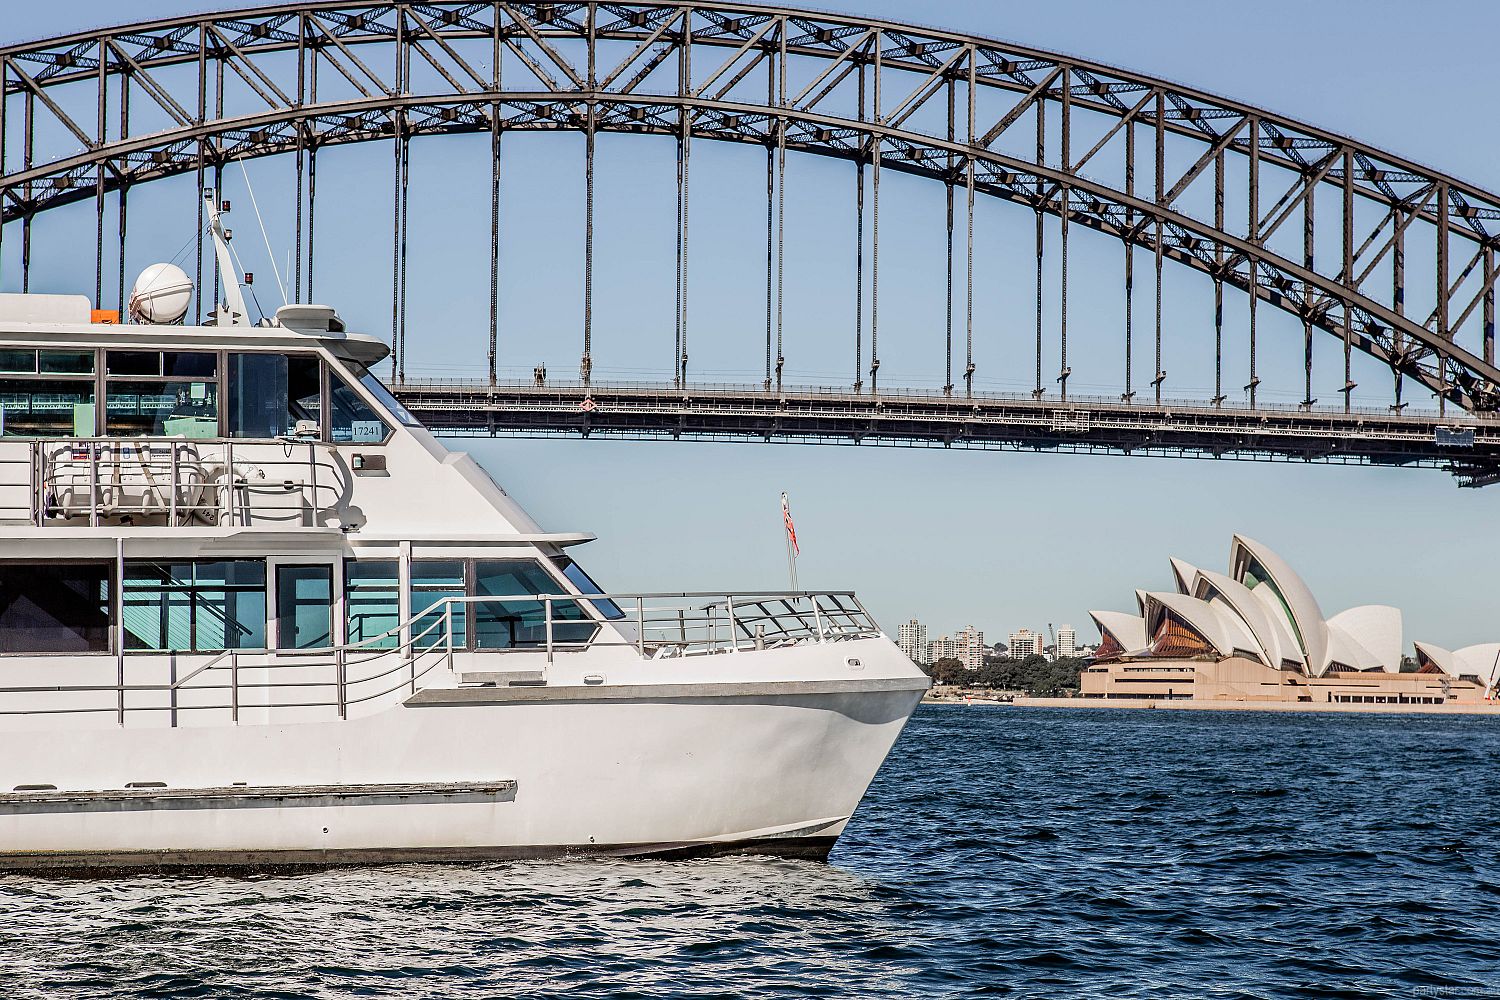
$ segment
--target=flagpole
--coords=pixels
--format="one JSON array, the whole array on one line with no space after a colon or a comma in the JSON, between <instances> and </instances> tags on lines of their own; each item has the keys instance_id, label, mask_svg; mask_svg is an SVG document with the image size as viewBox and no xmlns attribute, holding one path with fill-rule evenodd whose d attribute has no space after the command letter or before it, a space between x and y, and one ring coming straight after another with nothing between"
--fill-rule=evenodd
<instances>
[{"instance_id":1,"label":"flagpole","mask_svg":"<svg viewBox=\"0 0 1500 1000\"><path fill-rule=\"evenodd\" d=\"M796 556L794 552L790 536L786 537L786 547L791 591L795 592L799 591L796 563Z\"/></svg>"},{"instance_id":2,"label":"flagpole","mask_svg":"<svg viewBox=\"0 0 1500 1000\"><path fill-rule=\"evenodd\" d=\"M790 512L787 493L783 491L780 495L781 509L787 554L791 592L799 592L796 562L798 553L798 546L796 541L795 530Z\"/></svg>"}]
</instances>

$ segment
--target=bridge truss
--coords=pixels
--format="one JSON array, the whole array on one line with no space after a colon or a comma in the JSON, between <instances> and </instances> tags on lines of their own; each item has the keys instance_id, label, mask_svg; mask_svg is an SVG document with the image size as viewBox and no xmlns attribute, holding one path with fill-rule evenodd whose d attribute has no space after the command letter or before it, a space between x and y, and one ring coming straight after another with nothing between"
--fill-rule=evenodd
<instances>
[{"instance_id":1,"label":"bridge truss","mask_svg":"<svg viewBox=\"0 0 1500 1000\"><path fill-rule=\"evenodd\" d=\"M436 134L485 133L493 146L490 323L487 365L463 406L489 399L486 428L535 429L514 407L498 406L501 143L512 132L567 129L585 135L584 309L578 334L580 407L606 391L593 380L594 138L604 132L668 136L677 142L676 273L671 389L679 400L694 387L690 314L692 145L705 139L749 144L766 150L765 409L797 395L784 378L785 177L788 152L836 157L854 163L859 226L849 396L872 413L904 394L880 383L880 176L890 169L944 185L947 228L944 413L973 409L1019 417L1026 404L1097 414L1091 429L1108 422L1104 404L1069 396L1069 240L1075 226L1113 237L1122 244L1121 396L1107 407L1138 415L1098 441L1110 449L1142 450L1166 431L1146 412L1177 414L1163 357L1163 269L1168 264L1204 274L1214 284L1214 392L1191 408L1245 433L1243 447L1202 447L1209 454L1282 454L1253 432L1276 414L1259 398L1257 311L1268 306L1294 317L1304 332L1305 393L1300 420L1322 426L1320 448L1291 453L1341 455L1339 440L1357 420L1351 362L1357 351L1388 366L1394 390L1387 424L1407 428L1403 381L1427 388L1438 402L1428 444L1399 454L1369 448L1364 460L1441 464L1483 482L1493 469L1481 450L1451 462L1456 423L1488 435L1488 415L1500 408L1500 369L1495 368L1495 255L1500 197L1392 154L1270 112L1108 66L997 41L881 21L741 3L635 2L298 3L157 21L0 48L0 239L21 239L21 287L30 288L34 228L49 209L92 200L96 211L96 300L106 298L106 263L119 243L117 295L123 305L130 191L166 176L194 175L200 189L221 188L224 167L244 158L291 155L296 175L294 289L301 300L315 294L318 151L337 145L383 140L393 149L391 258L393 381L407 383L407 219L411 140ZM1001 199L1034 213L1037 284L1033 399L1001 406L975 392L974 208L977 197ZM1330 413L1313 398L1313 340L1327 335L1343 345L1343 410ZM1248 309L1248 356L1225 358L1225 288L1244 293ZM1225 370L1243 372L1247 407L1226 405ZM1061 285L1055 315L1044 315L1043 277L1052 266ZM1137 308L1137 256L1145 257L1150 302ZM1031 435L1020 421L1010 439L1030 445L1070 439ZM200 237L197 288L204 295L206 257ZM508 389L547 403L545 386ZM442 425L467 426L458 401Z\"/></svg>"}]
</instances>

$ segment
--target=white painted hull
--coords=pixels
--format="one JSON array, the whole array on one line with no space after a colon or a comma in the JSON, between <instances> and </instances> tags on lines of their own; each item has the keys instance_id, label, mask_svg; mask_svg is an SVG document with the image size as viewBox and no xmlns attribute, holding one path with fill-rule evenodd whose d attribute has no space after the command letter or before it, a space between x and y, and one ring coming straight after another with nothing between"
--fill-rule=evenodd
<instances>
[{"instance_id":1,"label":"white painted hull","mask_svg":"<svg viewBox=\"0 0 1500 1000\"><path fill-rule=\"evenodd\" d=\"M0 766L7 776L49 771L61 792L12 792L0 804L0 867L79 869L144 866L325 864L550 855L585 852L633 854L751 849L784 854L826 856L917 703L926 679L877 679L643 686L638 688L478 689L421 692L410 703L363 719L318 724L73 732L57 742L35 733L0 733ZM113 795L67 795L68 789L116 789ZM157 781L166 788L122 788Z\"/></svg>"}]
</instances>

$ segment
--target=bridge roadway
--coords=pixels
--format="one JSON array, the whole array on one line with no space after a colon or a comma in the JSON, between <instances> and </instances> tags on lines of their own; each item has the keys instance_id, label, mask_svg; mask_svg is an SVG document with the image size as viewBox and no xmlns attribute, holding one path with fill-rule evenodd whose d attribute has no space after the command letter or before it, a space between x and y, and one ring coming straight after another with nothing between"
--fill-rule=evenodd
<instances>
[{"instance_id":1,"label":"bridge roadway","mask_svg":"<svg viewBox=\"0 0 1500 1000\"><path fill-rule=\"evenodd\" d=\"M845 388L789 387L779 393L748 385L694 384L683 390L668 384L501 383L409 380L392 388L404 404L435 433L460 436L579 434L629 438L714 439L956 447L1426 467L1449 471L1465 487L1500 482L1500 418L1467 414L1261 406L1256 409L1185 402L1160 404L1073 397L1066 402L1030 396L903 391L856 394Z\"/></svg>"}]
</instances>

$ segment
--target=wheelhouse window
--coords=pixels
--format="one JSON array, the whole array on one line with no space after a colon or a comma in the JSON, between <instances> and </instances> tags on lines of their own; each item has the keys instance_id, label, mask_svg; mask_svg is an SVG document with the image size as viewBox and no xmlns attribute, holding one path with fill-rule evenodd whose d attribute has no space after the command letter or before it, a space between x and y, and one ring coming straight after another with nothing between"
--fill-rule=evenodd
<instances>
[{"instance_id":1,"label":"wheelhouse window","mask_svg":"<svg viewBox=\"0 0 1500 1000\"><path fill-rule=\"evenodd\" d=\"M95 356L93 351L62 351L27 349L7 349L0 352L0 437L93 437L96 432Z\"/></svg>"},{"instance_id":2,"label":"wheelhouse window","mask_svg":"<svg viewBox=\"0 0 1500 1000\"><path fill-rule=\"evenodd\" d=\"M0 653L13 654L40 653L88 653L109 651L112 602L111 569L107 563L54 563L9 563L0 565Z\"/></svg>"},{"instance_id":3,"label":"wheelhouse window","mask_svg":"<svg viewBox=\"0 0 1500 1000\"><path fill-rule=\"evenodd\" d=\"M346 560L344 568L345 599L347 610L347 643L366 643L365 648L392 648L399 644L399 636L393 632L400 626L399 562L395 560Z\"/></svg>"},{"instance_id":4,"label":"wheelhouse window","mask_svg":"<svg viewBox=\"0 0 1500 1000\"><path fill-rule=\"evenodd\" d=\"M331 440L336 443L382 443L392 430L375 408L371 406L348 384L336 372L330 377Z\"/></svg>"},{"instance_id":5,"label":"wheelhouse window","mask_svg":"<svg viewBox=\"0 0 1500 1000\"><path fill-rule=\"evenodd\" d=\"M229 357L227 395L227 429L229 438L269 439L291 435L299 422L311 422L314 427L321 427L321 372L319 359L313 356L245 353Z\"/></svg>"},{"instance_id":6,"label":"wheelhouse window","mask_svg":"<svg viewBox=\"0 0 1500 1000\"><path fill-rule=\"evenodd\" d=\"M359 379L360 384L399 422L406 426L417 427L421 424L376 376L366 371Z\"/></svg>"},{"instance_id":7,"label":"wheelhouse window","mask_svg":"<svg viewBox=\"0 0 1500 1000\"><path fill-rule=\"evenodd\" d=\"M166 562L126 562L123 588L124 622L127 649L182 652L211 652L229 649L264 649L266 617L266 564L261 560Z\"/></svg>"},{"instance_id":8,"label":"wheelhouse window","mask_svg":"<svg viewBox=\"0 0 1500 1000\"><path fill-rule=\"evenodd\" d=\"M477 649L538 648L547 642L546 607L544 601L524 599L525 595L558 593L561 589L538 561L516 560L478 560L475 564L474 596L482 598L519 596L522 600L480 600L473 605L475 645ZM552 600L552 642L566 644L589 642L597 627L575 600Z\"/></svg>"}]
</instances>

